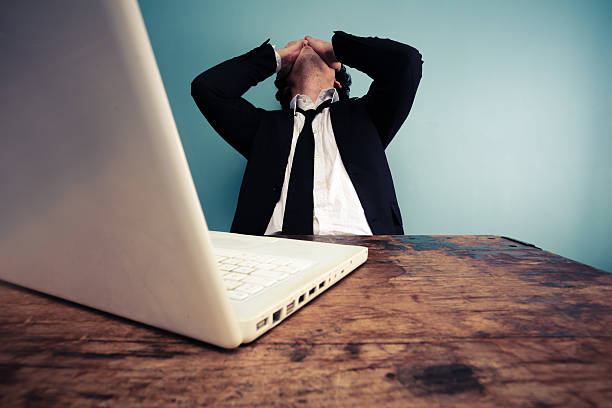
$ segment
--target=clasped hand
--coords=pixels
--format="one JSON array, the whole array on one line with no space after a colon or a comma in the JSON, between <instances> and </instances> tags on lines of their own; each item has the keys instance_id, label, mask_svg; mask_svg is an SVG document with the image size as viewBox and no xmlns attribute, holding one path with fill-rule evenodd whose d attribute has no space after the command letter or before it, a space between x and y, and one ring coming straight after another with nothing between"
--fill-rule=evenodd
<instances>
[{"instance_id":1,"label":"clasped hand","mask_svg":"<svg viewBox=\"0 0 612 408\"><path fill-rule=\"evenodd\" d=\"M341 70L341 63L337 61L333 48L332 43L317 39L307 35L304 39L297 40L289 42L283 49L277 50L281 58L281 68L279 72L280 75L284 75L291 71L294 63L304 46L310 46L322 59L325 63L336 71Z\"/></svg>"}]
</instances>

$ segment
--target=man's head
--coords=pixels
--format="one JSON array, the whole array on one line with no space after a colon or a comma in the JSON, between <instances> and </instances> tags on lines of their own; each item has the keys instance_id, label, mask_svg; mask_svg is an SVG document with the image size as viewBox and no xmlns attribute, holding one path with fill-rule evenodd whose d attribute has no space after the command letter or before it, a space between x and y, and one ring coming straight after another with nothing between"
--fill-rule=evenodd
<instances>
[{"instance_id":1,"label":"man's head","mask_svg":"<svg viewBox=\"0 0 612 408\"><path fill-rule=\"evenodd\" d=\"M291 100L295 94L302 92L308 88L326 89L335 87L339 95L340 99L348 99L350 90L351 79L344 66L337 71L329 66L314 49L306 44L301 50L289 72L285 73L279 72L275 81L277 89L276 98L280 102L283 109L288 109Z\"/></svg>"}]
</instances>

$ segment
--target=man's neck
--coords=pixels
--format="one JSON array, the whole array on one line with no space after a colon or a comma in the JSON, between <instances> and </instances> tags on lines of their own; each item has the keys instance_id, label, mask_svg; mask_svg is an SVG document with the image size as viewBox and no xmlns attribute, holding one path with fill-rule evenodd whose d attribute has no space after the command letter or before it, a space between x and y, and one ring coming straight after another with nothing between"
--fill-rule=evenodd
<instances>
[{"instance_id":1,"label":"man's neck","mask_svg":"<svg viewBox=\"0 0 612 408\"><path fill-rule=\"evenodd\" d=\"M292 98L299 94L306 95L310 98L313 103L315 103L320 94L322 90L333 88L333 83L328 83L330 82L323 79L325 78L314 76L315 77L310 77L296 83L292 89Z\"/></svg>"}]
</instances>

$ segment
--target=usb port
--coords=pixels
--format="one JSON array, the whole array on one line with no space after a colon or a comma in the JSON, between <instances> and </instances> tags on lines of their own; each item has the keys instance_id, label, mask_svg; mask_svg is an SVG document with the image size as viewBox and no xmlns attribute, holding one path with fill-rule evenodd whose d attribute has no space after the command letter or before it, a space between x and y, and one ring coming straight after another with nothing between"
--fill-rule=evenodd
<instances>
[{"instance_id":1,"label":"usb port","mask_svg":"<svg viewBox=\"0 0 612 408\"><path fill-rule=\"evenodd\" d=\"M265 326L267 323L268 318L265 318L263 319L257 323L256 328L258 330Z\"/></svg>"},{"instance_id":2,"label":"usb port","mask_svg":"<svg viewBox=\"0 0 612 408\"><path fill-rule=\"evenodd\" d=\"M274 323L280 320L282 309L280 309L273 313L273 323Z\"/></svg>"},{"instance_id":3,"label":"usb port","mask_svg":"<svg viewBox=\"0 0 612 408\"><path fill-rule=\"evenodd\" d=\"M291 313L294 309L295 305L295 301L296 300L292 301L286 306L286 313L287 315Z\"/></svg>"},{"instance_id":4,"label":"usb port","mask_svg":"<svg viewBox=\"0 0 612 408\"><path fill-rule=\"evenodd\" d=\"M298 303L300 304L304 302L305 298L305 294L303 294L299 296Z\"/></svg>"},{"instance_id":5,"label":"usb port","mask_svg":"<svg viewBox=\"0 0 612 408\"><path fill-rule=\"evenodd\" d=\"M325 281L321 282L319 285L319 289L322 289L325 285Z\"/></svg>"},{"instance_id":6,"label":"usb port","mask_svg":"<svg viewBox=\"0 0 612 408\"><path fill-rule=\"evenodd\" d=\"M313 295L316 289L316 287L314 287L310 289L309 294L309 295Z\"/></svg>"}]
</instances>

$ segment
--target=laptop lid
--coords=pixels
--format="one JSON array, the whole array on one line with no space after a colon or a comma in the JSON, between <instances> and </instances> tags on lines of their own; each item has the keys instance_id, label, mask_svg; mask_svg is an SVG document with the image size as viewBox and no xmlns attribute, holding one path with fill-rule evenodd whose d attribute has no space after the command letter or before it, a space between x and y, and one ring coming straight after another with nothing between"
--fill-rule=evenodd
<instances>
[{"instance_id":1,"label":"laptop lid","mask_svg":"<svg viewBox=\"0 0 612 408\"><path fill-rule=\"evenodd\" d=\"M146 30L136 1L74 0L60 7L54 2L11 0L0 5L0 169L0 278L8 281L228 348L241 343L241 334L214 263L205 222Z\"/></svg>"}]
</instances>

